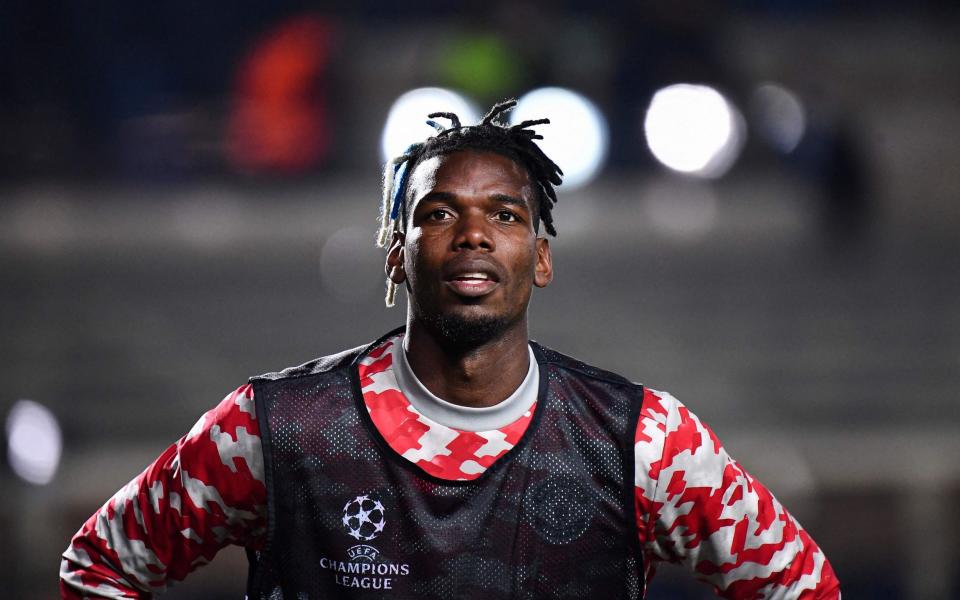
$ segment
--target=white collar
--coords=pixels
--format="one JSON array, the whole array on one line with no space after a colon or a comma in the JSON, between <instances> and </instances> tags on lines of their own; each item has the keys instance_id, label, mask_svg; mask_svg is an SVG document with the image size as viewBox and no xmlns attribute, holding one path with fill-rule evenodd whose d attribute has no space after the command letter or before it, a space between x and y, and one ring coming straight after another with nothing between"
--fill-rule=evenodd
<instances>
[{"instance_id":1,"label":"white collar","mask_svg":"<svg viewBox=\"0 0 960 600\"><path fill-rule=\"evenodd\" d=\"M532 349L528 346L529 366L526 376L517 389L507 398L494 406L478 408L461 406L441 399L428 390L415 375L407 360L406 354L401 340L392 346L394 371L399 388L414 408L426 417L442 425L464 431L487 431L499 429L514 422L526 413L537 400L539 389L539 368Z\"/></svg>"}]
</instances>

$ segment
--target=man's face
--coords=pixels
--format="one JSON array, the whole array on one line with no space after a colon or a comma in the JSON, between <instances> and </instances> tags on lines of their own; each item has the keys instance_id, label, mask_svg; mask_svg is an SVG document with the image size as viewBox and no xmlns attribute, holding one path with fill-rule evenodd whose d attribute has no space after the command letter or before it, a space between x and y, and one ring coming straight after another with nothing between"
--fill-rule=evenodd
<instances>
[{"instance_id":1,"label":"man's face","mask_svg":"<svg viewBox=\"0 0 960 600\"><path fill-rule=\"evenodd\" d=\"M405 234L396 234L387 257L387 275L397 284L406 281L411 314L416 320L434 326L440 334L460 343L481 343L495 337L506 328L524 320L533 285L544 288L553 279L549 245L546 239L538 239L533 226L535 193L525 168L497 153L465 150L423 160L411 174L408 186L409 205Z\"/></svg>"}]
</instances>

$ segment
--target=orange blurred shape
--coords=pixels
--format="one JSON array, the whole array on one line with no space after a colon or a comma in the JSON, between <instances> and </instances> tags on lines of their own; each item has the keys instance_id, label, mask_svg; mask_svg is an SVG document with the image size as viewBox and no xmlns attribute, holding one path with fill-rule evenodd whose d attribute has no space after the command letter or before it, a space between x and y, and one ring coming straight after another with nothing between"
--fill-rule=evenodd
<instances>
[{"instance_id":1,"label":"orange blurred shape","mask_svg":"<svg viewBox=\"0 0 960 600\"><path fill-rule=\"evenodd\" d=\"M232 110L229 118L227 136L227 158L236 169L250 172L297 173L321 164L329 149L330 135L323 77L330 57L333 25L319 15L302 15L286 21L275 27L259 40L241 64L237 75Z\"/></svg>"}]
</instances>

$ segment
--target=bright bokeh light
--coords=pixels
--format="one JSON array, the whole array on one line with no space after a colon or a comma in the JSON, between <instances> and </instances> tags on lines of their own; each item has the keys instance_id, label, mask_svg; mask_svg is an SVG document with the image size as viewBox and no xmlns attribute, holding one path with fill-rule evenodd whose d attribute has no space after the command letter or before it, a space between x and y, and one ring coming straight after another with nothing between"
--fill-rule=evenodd
<instances>
[{"instance_id":1,"label":"bright bokeh light","mask_svg":"<svg viewBox=\"0 0 960 600\"><path fill-rule=\"evenodd\" d=\"M30 400L19 400L12 408L6 419L7 451L8 459L13 472L21 478L33 484L44 485L52 480L59 465L62 449L62 436L60 426L51 411L42 405Z\"/></svg>"},{"instance_id":2,"label":"bright bokeh light","mask_svg":"<svg viewBox=\"0 0 960 600\"><path fill-rule=\"evenodd\" d=\"M655 93L646 113L644 129L648 145L654 156L668 168L684 173L709 178L722 176L733 164L741 151L744 139L743 120L736 108L718 91L708 86L688 84L676 84L664 88Z\"/></svg>"},{"instance_id":3,"label":"bright bokeh light","mask_svg":"<svg viewBox=\"0 0 960 600\"><path fill-rule=\"evenodd\" d=\"M409 91L400 96L392 105L382 132L381 145L382 157L384 161L390 160L402 154L411 144L419 142L436 133L436 129L427 124L428 114L436 112L452 112L458 115L463 126L474 124L480 119L477 110L466 98L450 90L433 87L426 87ZM440 119L440 124L447 125L446 120Z\"/></svg>"},{"instance_id":4,"label":"bright bokeh light","mask_svg":"<svg viewBox=\"0 0 960 600\"><path fill-rule=\"evenodd\" d=\"M806 130L806 111L798 96L781 85L770 83L765 83L758 86L751 97L751 112L756 123L757 130L765 141L778 150L784 153L792 152L800 142Z\"/></svg>"},{"instance_id":5,"label":"bright bokeh light","mask_svg":"<svg viewBox=\"0 0 960 600\"><path fill-rule=\"evenodd\" d=\"M608 128L605 117L589 99L573 91L556 87L548 87L532 91L520 98L510 117L511 124L533 119L549 118L551 123L534 127L544 139L535 141L540 147L563 171L563 187L568 190L588 184L598 173L606 160L609 143Z\"/></svg>"}]
</instances>

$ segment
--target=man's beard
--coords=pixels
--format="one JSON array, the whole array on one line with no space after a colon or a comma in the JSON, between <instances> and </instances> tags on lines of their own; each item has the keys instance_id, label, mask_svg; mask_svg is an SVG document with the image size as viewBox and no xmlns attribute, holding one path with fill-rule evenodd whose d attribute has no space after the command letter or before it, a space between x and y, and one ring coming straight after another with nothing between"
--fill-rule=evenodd
<instances>
[{"instance_id":1,"label":"man's beard","mask_svg":"<svg viewBox=\"0 0 960 600\"><path fill-rule=\"evenodd\" d=\"M431 328L441 344L447 351L457 353L473 349L484 345L500 336L511 324L511 320L505 316L486 315L469 317L456 314L435 314L428 321Z\"/></svg>"}]
</instances>

